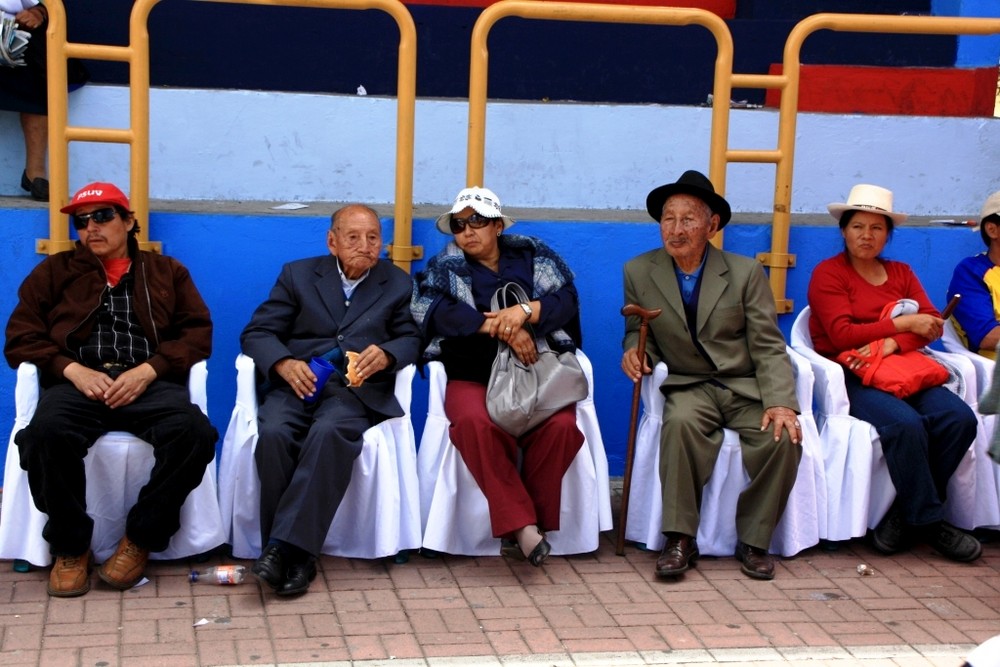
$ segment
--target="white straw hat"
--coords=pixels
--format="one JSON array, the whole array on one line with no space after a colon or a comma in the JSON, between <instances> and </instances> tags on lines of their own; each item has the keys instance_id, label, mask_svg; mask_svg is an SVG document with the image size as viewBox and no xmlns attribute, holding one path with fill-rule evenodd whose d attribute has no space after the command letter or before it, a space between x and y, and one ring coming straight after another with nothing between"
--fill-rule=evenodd
<instances>
[{"instance_id":1,"label":"white straw hat","mask_svg":"<svg viewBox=\"0 0 1000 667\"><path fill-rule=\"evenodd\" d=\"M438 230L445 234L451 235L450 222L451 215L460 212L466 208L471 208L481 216L489 218L498 218L503 220L504 230L515 224L515 220L502 214L500 199L491 190L481 187L470 187L460 191L456 197L453 206L448 212L441 215L436 219L436 225Z\"/></svg>"},{"instance_id":2,"label":"white straw hat","mask_svg":"<svg viewBox=\"0 0 1000 667\"><path fill-rule=\"evenodd\" d=\"M893 212L893 193L888 189L868 184L859 184L852 187L846 203L832 203L828 204L828 211L838 222L844 212L851 210L874 212L887 216L897 225L907 220L908 215L904 213Z\"/></svg>"},{"instance_id":3,"label":"white straw hat","mask_svg":"<svg viewBox=\"0 0 1000 667\"><path fill-rule=\"evenodd\" d=\"M980 216L980 222L991 215L1000 215L1000 190L990 195L987 199L982 208Z\"/></svg>"}]
</instances>

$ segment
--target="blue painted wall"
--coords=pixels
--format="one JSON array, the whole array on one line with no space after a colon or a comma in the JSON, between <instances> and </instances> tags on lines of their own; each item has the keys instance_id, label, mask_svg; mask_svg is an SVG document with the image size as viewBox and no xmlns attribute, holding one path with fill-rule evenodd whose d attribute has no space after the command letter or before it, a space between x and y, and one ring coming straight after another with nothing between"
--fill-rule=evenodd
<instances>
[{"instance_id":1,"label":"blue painted wall","mask_svg":"<svg viewBox=\"0 0 1000 667\"><path fill-rule=\"evenodd\" d=\"M152 238L162 242L166 253L177 257L187 265L213 313L215 324L214 352L209 364L209 413L220 433L224 431L235 399L235 357L238 352L238 336L254 308L265 298L283 262L323 252L329 212L318 209L315 217L284 216L271 213L256 216L180 213L152 213L151 222ZM658 228L651 222L549 222L521 220L512 231L546 238L576 271L583 318L584 347L595 368L597 409L613 475L622 473L632 388L619 371L623 323L619 311L622 305L621 267L629 258L659 244ZM905 226L898 229L886 255L912 264L932 298L941 306L953 266L963 257L981 251L979 232L963 228ZM41 257L34 252L35 239L48 237L46 210L0 209L0 258L0 320L5 324L16 301L16 287ZM796 312L803 307L811 267L840 248L840 234L831 218L828 224L792 227L790 248L798 257L797 267L789 272L787 296L795 301ZM740 223L738 213L725 232L725 248L750 255L770 249L770 227ZM0 436L6 444L13 419L14 371L0 368ZM419 219L414 222L414 244L423 245L428 256L438 251L447 239L433 228L431 220ZM427 382L417 377L413 407L418 438L426 415ZM787 336L793 316L781 316L780 323ZM385 240L391 239L391 220L384 229ZM415 262L414 271L422 269L424 262Z\"/></svg>"}]
</instances>

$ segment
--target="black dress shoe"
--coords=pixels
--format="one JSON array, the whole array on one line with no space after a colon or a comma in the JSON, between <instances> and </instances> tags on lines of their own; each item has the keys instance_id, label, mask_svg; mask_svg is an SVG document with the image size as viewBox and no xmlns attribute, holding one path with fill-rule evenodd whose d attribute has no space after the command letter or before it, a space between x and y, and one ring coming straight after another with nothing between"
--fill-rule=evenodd
<instances>
[{"instance_id":1,"label":"black dress shoe","mask_svg":"<svg viewBox=\"0 0 1000 667\"><path fill-rule=\"evenodd\" d=\"M551 551L551 546L544 537L541 540L527 557L527 561L533 566L538 567L542 565L549 555Z\"/></svg>"},{"instance_id":2,"label":"black dress shoe","mask_svg":"<svg viewBox=\"0 0 1000 667\"><path fill-rule=\"evenodd\" d=\"M659 577L672 577L681 574L694 566L700 555L695 538L681 533L667 533L667 540L656 562L655 574Z\"/></svg>"},{"instance_id":3,"label":"black dress shoe","mask_svg":"<svg viewBox=\"0 0 1000 667\"><path fill-rule=\"evenodd\" d=\"M310 584L317 576L316 559L309 557L303 562L295 563L289 566L286 580L280 588L276 590L277 595L282 596L291 596L305 593L308 589Z\"/></svg>"},{"instance_id":4,"label":"black dress shoe","mask_svg":"<svg viewBox=\"0 0 1000 667\"><path fill-rule=\"evenodd\" d=\"M286 556L280 545L276 544L266 545L262 554L251 567L251 573L276 591L280 591L286 582L288 577L286 566Z\"/></svg>"},{"instance_id":5,"label":"black dress shoe","mask_svg":"<svg viewBox=\"0 0 1000 667\"><path fill-rule=\"evenodd\" d=\"M770 580L774 578L774 559L766 550L743 543L739 542L736 549L736 557L741 563L741 569L743 573L752 578L766 580Z\"/></svg>"},{"instance_id":6,"label":"black dress shoe","mask_svg":"<svg viewBox=\"0 0 1000 667\"><path fill-rule=\"evenodd\" d=\"M26 169L22 173L21 182L20 184L22 189L27 192L31 192L31 180L27 177Z\"/></svg>"}]
</instances>

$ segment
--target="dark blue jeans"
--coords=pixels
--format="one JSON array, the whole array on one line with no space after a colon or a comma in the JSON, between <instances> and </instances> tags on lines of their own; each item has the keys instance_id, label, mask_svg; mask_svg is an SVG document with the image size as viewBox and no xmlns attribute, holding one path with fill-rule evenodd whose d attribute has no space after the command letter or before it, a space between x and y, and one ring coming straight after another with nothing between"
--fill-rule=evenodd
<instances>
[{"instance_id":1,"label":"dark blue jeans","mask_svg":"<svg viewBox=\"0 0 1000 667\"><path fill-rule=\"evenodd\" d=\"M846 387L850 402L850 414L872 424L879 434L891 479L897 490L897 504L906 523L913 526L927 525L941 520L948 481L976 437L978 425L976 415L957 395L942 387L931 388L904 399L899 399L884 391L862 385L860 379L849 372L845 372Z\"/></svg>"},{"instance_id":2,"label":"dark blue jeans","mask_svg":"<svg viewBox=\"0 0 1000 667\"><path fill-rule=\"evenodd\" d=\"M217 431L198 407L192 404L186 387L161 380L153 382L135 402L126 406L112 409L83 395L71 383L59 384L43 390L35 413L29 425L16 434L21 466L26 470L34 504L49 517L43 533L54 556L77 556L90 549L93 521L86 512L86 479L83 459L95 441L108 431L128 431L153 446L154 461L149 480L141 489L136 503L128 513L124 533L139 546L154 552L165 550L170 539L180 526L180 510L189 493L201 483L206 467L214 457Z\"/></svg>"}]
</instances>

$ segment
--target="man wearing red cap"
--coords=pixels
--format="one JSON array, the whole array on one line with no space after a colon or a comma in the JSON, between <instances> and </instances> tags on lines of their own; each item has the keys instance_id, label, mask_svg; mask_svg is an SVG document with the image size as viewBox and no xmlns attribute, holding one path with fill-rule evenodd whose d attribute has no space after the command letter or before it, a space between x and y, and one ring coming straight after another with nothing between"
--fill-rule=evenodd
<instances>
[{"instance_id":1,"label":"man wearing red cap","mask_svg":"<svg viewBox=\"0 0 1000 667\"><path fill-rule=\"evenodd\" d=\"M80 238L74 249L47 257L29 274L19 289L19 301L7 324L5 354L11 368L28 361L39 368L42 390L32 422L14 436L37 508L49 516L43 534L55 559L48 583L48 594L62 598L82 595L90 589L92 519L87 515L84 459L90 446L103 434L117 429L133 433L154 447L155 462L148 481L128 515L124 535L115 553L99 569L100 578L116 589L126 590L141 579L150 552L163 551L180 524L180 509L190 491L199 484L214 453L218 434L204 414L190 401L186 385L191 365L210 356L212 328L209 312L186 268L174 259L139 250L136 238L139 228L123 192L111 183L91 183L77 192L62 212L67 213Z\"/></svg>"}]
</instances>

